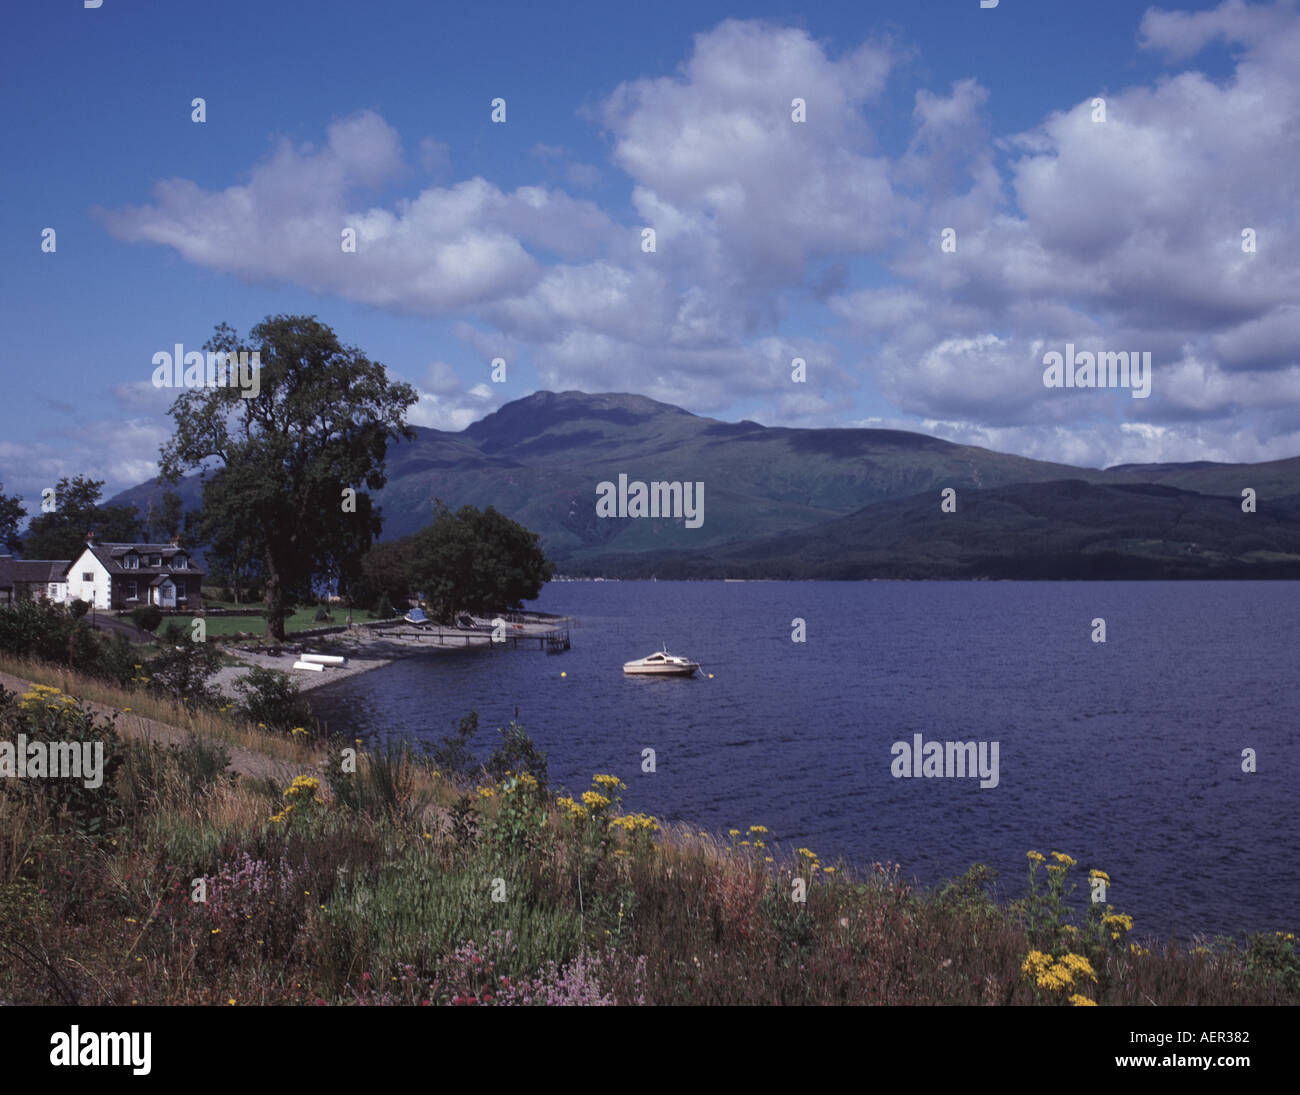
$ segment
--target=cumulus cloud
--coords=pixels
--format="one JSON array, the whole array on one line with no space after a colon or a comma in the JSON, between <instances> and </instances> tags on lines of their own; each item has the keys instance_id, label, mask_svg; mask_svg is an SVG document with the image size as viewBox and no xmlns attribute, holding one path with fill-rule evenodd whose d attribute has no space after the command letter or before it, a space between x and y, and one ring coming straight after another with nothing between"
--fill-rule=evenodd
<instances>
[{"instance_id":1,"label":"cumulus cloud","mask_svg":"<svg viewBox=\"0 0 1300 1095\"><path fill-rule=\"evenodd\" d=\"M55 487L59 478L85 475L105 482L104 501L125 487L145 481L157 474L157 455L163 442L170 436L169 419L123 417L108 421L98 421L78 415L70 422L35 439L17 442L0 442L0 478L6 494L18 494L23 500L29 517L40 513L41 493L46 487Z\"/></svg>"},{"instance_id":2,"label":"cumulus cloud","mask_svg":"<svg viewBox=\"0 0 1300 1095\"><path fill-rule=\"evenodd\" d=\"M437 360L428 366L422 383L417 385L418 402L409 409L407 418L411 424L450 432L457 432L495 410L506 401L502 386L481 381L467 388L456 369L446 361Z\"/></svg>"},{"instance_id":3,"label":"cumulus cloud","mask_svg":"<svg viewBox=\"0 0 1300 1095\"><path fill-rule=\"evenodd\" d=\"M894 254L889 262L899 286L839 293L830 308L871 351L862 363L903 410L931 419L1014 430L1020 452L1041 451L1022 431L1033 431L1060 453L1096 447L1063 445L1059 430L1105 431L1109 442L1131 452L1137 435L1113 433L1121 425L1165 423L1169 428L1140 434L1143 443L1193 458L1208 436L1176 423L1221 418L1216 452L1231 453L1227 438L1283 456L1267 436L1250 443L1232 417L1273 401L1295 405L1291 372L1300 365L1300 262L1295 166L1300 160L1300 89L1292 73L1300 48L1300 23L1292 4L1263 8L1228 1L1210 13L1148 13L1142 23L1143 45L1185 59L1219 36L1239 48L1233 75L1220 82L1190 70L1106 95L1102 122L1091 99L1049 114L1033 130L997 142L1009 157L1003 176L984 141L971 141L985 97L972 82L956 84L946 99L920 92L915 113L921 125L899 169L932 195L926 203L928 246ZM1041 353L1069 342L1087 348L1152 352L1155 374L1151 400L1112 399L1107 393L1046 391L1041 386ZM1296 415L1251 418L1252 427L1293 438ZM943 227L956 228L956 252L938 246ZM1257 237L1256 253L1242 250L1247 228Z\"/></svg>"},{"instance_id":4,"label":"cumulus cloud","mask_svg":"<svg viewBox=\"0 0 1300 1095\"><path fill-rule=\"evenodd\" d=\"M398 135L383 119L369 110L330 125L325 145L296 147L282 140L269 160L252 169L247 183L211 192L188 180L168 179L155 184L153 204L97 213L111 232L124 240L172 246L185 260L253 280L283 279L325 293L397 311L432 316L458 312L525 289L541 275L541 265L528 248L543 248L565 256L597 250L610 234L609 218L594 205L542 187L522 187L509 194L480 177L426 190L391 209L351 205L354 194L396 177L405 164ZM426 162L438 159L442 146L426 143L421 154ZM343 250L344 229L356 232L355 253Z\"/></svg>"},{"instance_id":5,"label":"cumulus cloud","mask_svg":"<svg viewBox=\"0 0 1300 1095\"><path fill-rule=\"evenodd\" d=\"M1249 5L1242 0L1226 0L1215 9L1199 12L1164 11L1152 8L1144 14L1139 33L1141 47L1161 51L1174 60L1186 60L1198 53L1214 40L1220 38L1231 44L1257 46L1263 44L1273 34L1287 29L1294 11L1293 3L1279 4L1273 7L1257 4Z\"/></svg>"},{"instance_id":6,"label":"cumulus cloud","mask_svg":"<svg viewBox=\"0 0 1300 1095\"><path fill-rule=\"evenodd\" d=\"M1286 455L1300 428L1296 383L1300 348L1299 87L1300 19L1292 2L1262 5L1228 0L1208 12L1147 11L1138 28L1138 55L1178 66L1160 76L1104 93L1104 121L1092 101L1044 104L1040 122L1023 133L993 133L990 90L974 75L914 92L909 138L897 156L881 152L874 127L903 52L886 39L838 45L772 22L729 20L695 37L674 73L621 82L588 113L609 138L609 164L574 163L567 147L537 142L527 160L558 186L527 185L508 191L480 176L433 186L386 205L365 202L366 193L404 177L401 139L380 116L366 111L330 125L320 147L282 143L238 185L214 191L182 178L158 182L150 205L99 213L119 238L173 247L185 260L252 280L278 279L396 312L455 317L458 337L483 360L528 361L546 387L637 391L708 413L745 401L781 421L829 424L860 389L880 393L912 427L1043 457L1103 464L1136 459L1244 459ZM1065 345L1153 353L1152 398L1042 387L1042 354ZM432 368L412 420L454 429L496 405L489 385L465 389L448 365ZM626 221L569 192L593 188L608 172L626 185ZM1204 47L1222 40L1234 54L1228 78L1212 79L1188 65ZM425 172L445 173L451 152L429 137L417 149ZM807 387L790 383L790 358L809 360ZM356 228L356 254L339 249L342 228ZM655 229L655 251L641 249L644 227ZM806 122L791 119L793 99L805 103ZM860 280L863 263L882 275Z\"/></svg>"},{"instance_id":7,"label":"cumulus cloud","mask_svg":"<svg viewBox=\"0 0 1300 1095\"><path fill-rule=\"evenodd\" d=\"M643 188L645 206L685 220L703 216L729 256L750 266L749 279L759 281L766 265L785 276L798 271L808 255L878 247L892 236L899 204L890 182L888 160L870 154L872 138L861 107L879 97L892 63L887 47L867 43L837 60L803 30L732 20L696 38L692 54L675 76L622 83L604 103L603 120L615 139L613 159ZM792 101L804 100L807 121L792 121Z\"/></svg>"}]
</instances>

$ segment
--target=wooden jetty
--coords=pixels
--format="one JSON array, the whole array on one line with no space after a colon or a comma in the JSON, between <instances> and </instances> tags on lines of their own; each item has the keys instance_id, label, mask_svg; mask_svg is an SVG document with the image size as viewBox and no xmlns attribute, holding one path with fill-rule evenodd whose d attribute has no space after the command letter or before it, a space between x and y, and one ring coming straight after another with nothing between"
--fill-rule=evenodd
<instances>
[{"instance_id":1,"label":"wooden jetty","mask_svg":"<svg viewBox=\"0 0 1300 1095\"><path fill-rule=\"evenodd\" d=\"M413 639L420 643L442 646L531 648L533 641L548 654L561 654L571 649L571 633L573 621L569 618L526 613L519 613L493 618L503 621L504 627L489 620L475 618L473 628L452 627L436 624L412 625L403 621L382 625L383 633L401 639Z\"/></svg>"}]
</instances>

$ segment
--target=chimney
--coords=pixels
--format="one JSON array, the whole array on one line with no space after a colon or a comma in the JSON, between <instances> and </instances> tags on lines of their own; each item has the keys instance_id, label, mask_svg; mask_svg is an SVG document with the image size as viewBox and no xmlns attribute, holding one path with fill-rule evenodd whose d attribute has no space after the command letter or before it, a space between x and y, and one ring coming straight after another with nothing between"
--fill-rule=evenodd
<instances>
[{"instance_id":1,"label":"chimney","mask_svg":"<svg viewBox=\"0 0 1300 1095\"><path fill-rule=\"evenodd\" d=\"M96 541L96 534L94 530L89 530L86 534L86 542L88 546L93 547Z\"/></svg>"},{"instance_id":2,"label":"chimney","mask_svg":"<svg viewBox=\"0 0 1300 1095\"><path fill-rule=\"evenodd\" d=\"M179 533L175 533L170 538L169 544L173 547L180 547L181 538Z\"/></svg>"}]
</instances>

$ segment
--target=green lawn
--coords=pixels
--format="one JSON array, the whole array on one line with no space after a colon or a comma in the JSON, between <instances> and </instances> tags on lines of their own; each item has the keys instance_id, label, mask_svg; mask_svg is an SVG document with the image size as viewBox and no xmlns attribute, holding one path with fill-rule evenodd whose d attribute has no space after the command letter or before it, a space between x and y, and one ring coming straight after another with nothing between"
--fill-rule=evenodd
<instances>
[{"instance_id":1,"label":"green lawn","mask_svg":"<svg viewBox=\"0 0 1300 1095\"><path fill-rule=\"evenodd\" d=\"M205 620L207 636L216 637L230 636L238 632L250 633L263 638L266 634L266 620L259 616L206 616ZM316 606L300 609L286 619L286 634L317 627L343 626L348 610L333 610L333 620L315 622ZM354 614L354 620L368 619L368 614L364 613Z\"/></svg>"}]
</instances>

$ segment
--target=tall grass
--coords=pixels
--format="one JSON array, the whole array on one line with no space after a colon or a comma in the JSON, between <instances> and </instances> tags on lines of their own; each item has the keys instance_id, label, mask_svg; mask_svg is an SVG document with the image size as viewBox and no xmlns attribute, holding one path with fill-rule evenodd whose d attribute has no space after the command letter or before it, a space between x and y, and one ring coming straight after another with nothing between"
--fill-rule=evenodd
<instances>
[{"instance_id":1,"label":"tall grass","mask_svg":"<svg viewBox=\"0 0 1300 1095\"><path fill-rule=\"evenodd\" d=\"M726 839L620 812L618 780L598 776L587 797L557 799L519 775L482 789L447 781L404 750L359 756L353 772L338 748L315 745L296 755L318 757L325 774L288 783L230 773L222 762L226 739L214 733L182 738L168 747L129 737L120 742L121 762L97 812L111 823L93 832L62 808L58 796L0 785L0 999L21 1003L144 1004L312 1003L381 1004L661 1003L872 1004L1259 1004L1300 1002L1300 959L1288 933L1256 937L1245 946L1229 940L1199 941L1190 949L1133 941L1121 914L1078 914L1052 896L1064 892L1068 855L1054 862L1049 889L1015 904L996 900L980 867L936 890L915 890L888 864L858 872L819 860L810 850L780 850L759 826ZM60 702L57 717L72 735L103 718L83 707ZM26 725L34 707L0 699L4 737Z\"/></svg>"}]
</instances>

